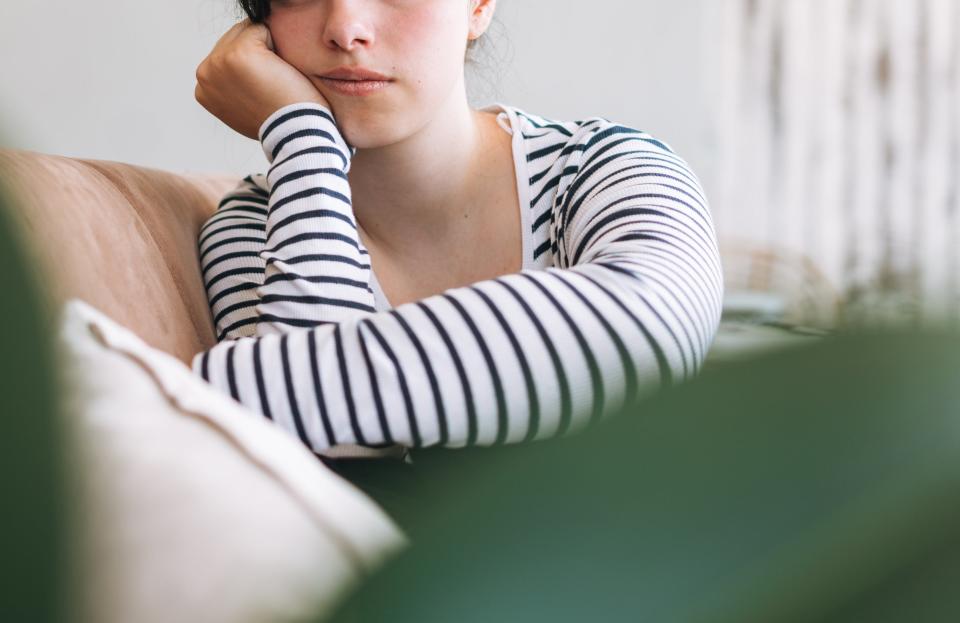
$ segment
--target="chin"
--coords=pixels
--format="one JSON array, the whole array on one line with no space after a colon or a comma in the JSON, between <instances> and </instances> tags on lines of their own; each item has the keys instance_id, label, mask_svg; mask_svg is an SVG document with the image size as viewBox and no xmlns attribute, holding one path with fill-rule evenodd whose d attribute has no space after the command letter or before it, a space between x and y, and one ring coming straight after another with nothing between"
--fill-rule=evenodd
<instances>
[{"instance_id":1,"label":"chin","mask_svg":"<svg viewBox=\"0 0 960 623\"><path fill-rule=\"evenodd\" d=\"M348 144L357 149L371 149L385 147L396 143L404 139L409 134L404 131L405 124L398 115L386 115L334 110L334 115L338 126L342 135Z\"/></svg>"},{"instance_id":2,"label":"chin","mask_svg":"<svg viewBox=\"0 0 960 623\"><path fill-rule=\"evenodd\" d=\"M367 128L359 129L354 131L346 127L340 126L341 132L344 138L349 145L357 149L372 149L386 146L395 142L390 140L379 132L372 132Z\"/></svg>"}]
</instances>

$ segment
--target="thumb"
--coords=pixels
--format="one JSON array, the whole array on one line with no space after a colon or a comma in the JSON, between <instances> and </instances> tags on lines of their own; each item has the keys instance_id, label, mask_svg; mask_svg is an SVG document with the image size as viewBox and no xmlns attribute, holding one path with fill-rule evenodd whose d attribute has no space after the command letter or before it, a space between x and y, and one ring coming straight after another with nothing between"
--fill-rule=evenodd
<instances>
[{"instance_id":1,"label":"thumb","mask_svg":"<svg viewBox=\"0 0 960 623\"><path fill-rule=\"evenodd\" d=\"M265 44L268 49L272 51L275 51L274 43L272 38L272 34L268 27L264 26L265 34Z\"/></svg>"},{"instance_id":2,"label":"thumb","mask_svg":"<svg viewBox=\"0 0 960 623\"><path fill-rule=\"evenodd\" d=\"M273 50L273 38L270 34L270 29L264 24L255 24L248 18L239 23L240 31L237 36L246 40L250 43L260 44L269 50Z\"/></svg>"}]
</instances>

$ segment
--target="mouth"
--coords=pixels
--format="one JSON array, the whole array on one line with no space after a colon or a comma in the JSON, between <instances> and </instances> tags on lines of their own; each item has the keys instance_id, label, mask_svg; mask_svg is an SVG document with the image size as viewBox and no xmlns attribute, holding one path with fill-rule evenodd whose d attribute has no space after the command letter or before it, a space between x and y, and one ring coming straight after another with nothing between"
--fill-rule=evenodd
<instances>
[{"instance_id":1,"label":"mouth","mask_svg":"<svg viewBox=\"0 0 960 623\"><path fill-rule=\"evenodd\" d=\"M344 95L359 96L370 95L381 91L387 88L391 83L391 81L385 80L348 80L320 77L320 79L326 86L335 91Z\"/></svg>"},{"instance_id":2,"label":"mouth","mask_svg":"<svg viewBox=\"0 0 960 623\"><path fill-rule=\"evenodd\" d=\"M393 82L391 78L369 69L362 67L351 67L343 66L318 76L320 80L333 91L346 95L357 96L371 95L383 90Z\"/></svg>"}]
</instances>

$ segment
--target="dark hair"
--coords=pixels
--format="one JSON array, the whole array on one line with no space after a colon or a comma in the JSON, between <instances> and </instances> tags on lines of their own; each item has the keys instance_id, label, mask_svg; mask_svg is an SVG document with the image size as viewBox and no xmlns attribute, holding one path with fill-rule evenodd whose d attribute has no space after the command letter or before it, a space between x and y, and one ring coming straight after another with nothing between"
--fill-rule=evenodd
<instances>
[{"instance_id":1,"label":"dark hair","mask_svg":"<svg viewBox=\"0 0 960 623\"><path fill-rule=\"evenodd\" d=\"M270 13L270 0L238 0L240 7L254 23L261 23Z\"/></svg>"}]
</instances>

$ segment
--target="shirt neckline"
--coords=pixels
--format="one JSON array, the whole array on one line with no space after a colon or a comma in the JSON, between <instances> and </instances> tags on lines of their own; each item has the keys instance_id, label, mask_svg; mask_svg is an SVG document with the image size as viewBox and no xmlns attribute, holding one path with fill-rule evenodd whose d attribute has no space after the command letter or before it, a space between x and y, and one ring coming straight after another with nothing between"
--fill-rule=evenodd
<instances>
[{"instance_id":1,"label":"shirt neckline","mask_svg":"<svg viewBox=\"0 0 960 623\"><path fill-rule=\"evenodd\" d=\"M512 137L512 149L517 189L518 207L520 214L522 255L521 270L535 267L532 255L532 235L530 219L530 196L529 175L527 171L527 162L526 147L519 117L516 109L498 102L487 107L482 110L494 110L498 108L502 110L501 115L505 113L509 119ZM498 114L498 124L501 118Z\"/></svg>"},{"instance_id":2,"label":"shirt neckline","mask_svg":"<svg viewBox=\"0 0 960 623\"><path fill-rule=\"evenodd\" d=\"M533 261L531 255L531 239L529 205L529 191L528 176L526 168L526 155L520 123L515 110L507 105L498 102L485 107L480 110L487 112L501 111L497 116L497 123L512 136L511 146L517 187L518 203L517 207L520 211L521 233L521 249L522 257L521 270L533 268ZM383 291L371 263L370 274L370 285L376 299L383 303L386 308L390 309L394 308ZM502 115L506 115L509 122L509 128L502 123Z\"/></svg>"}]
</instances>

